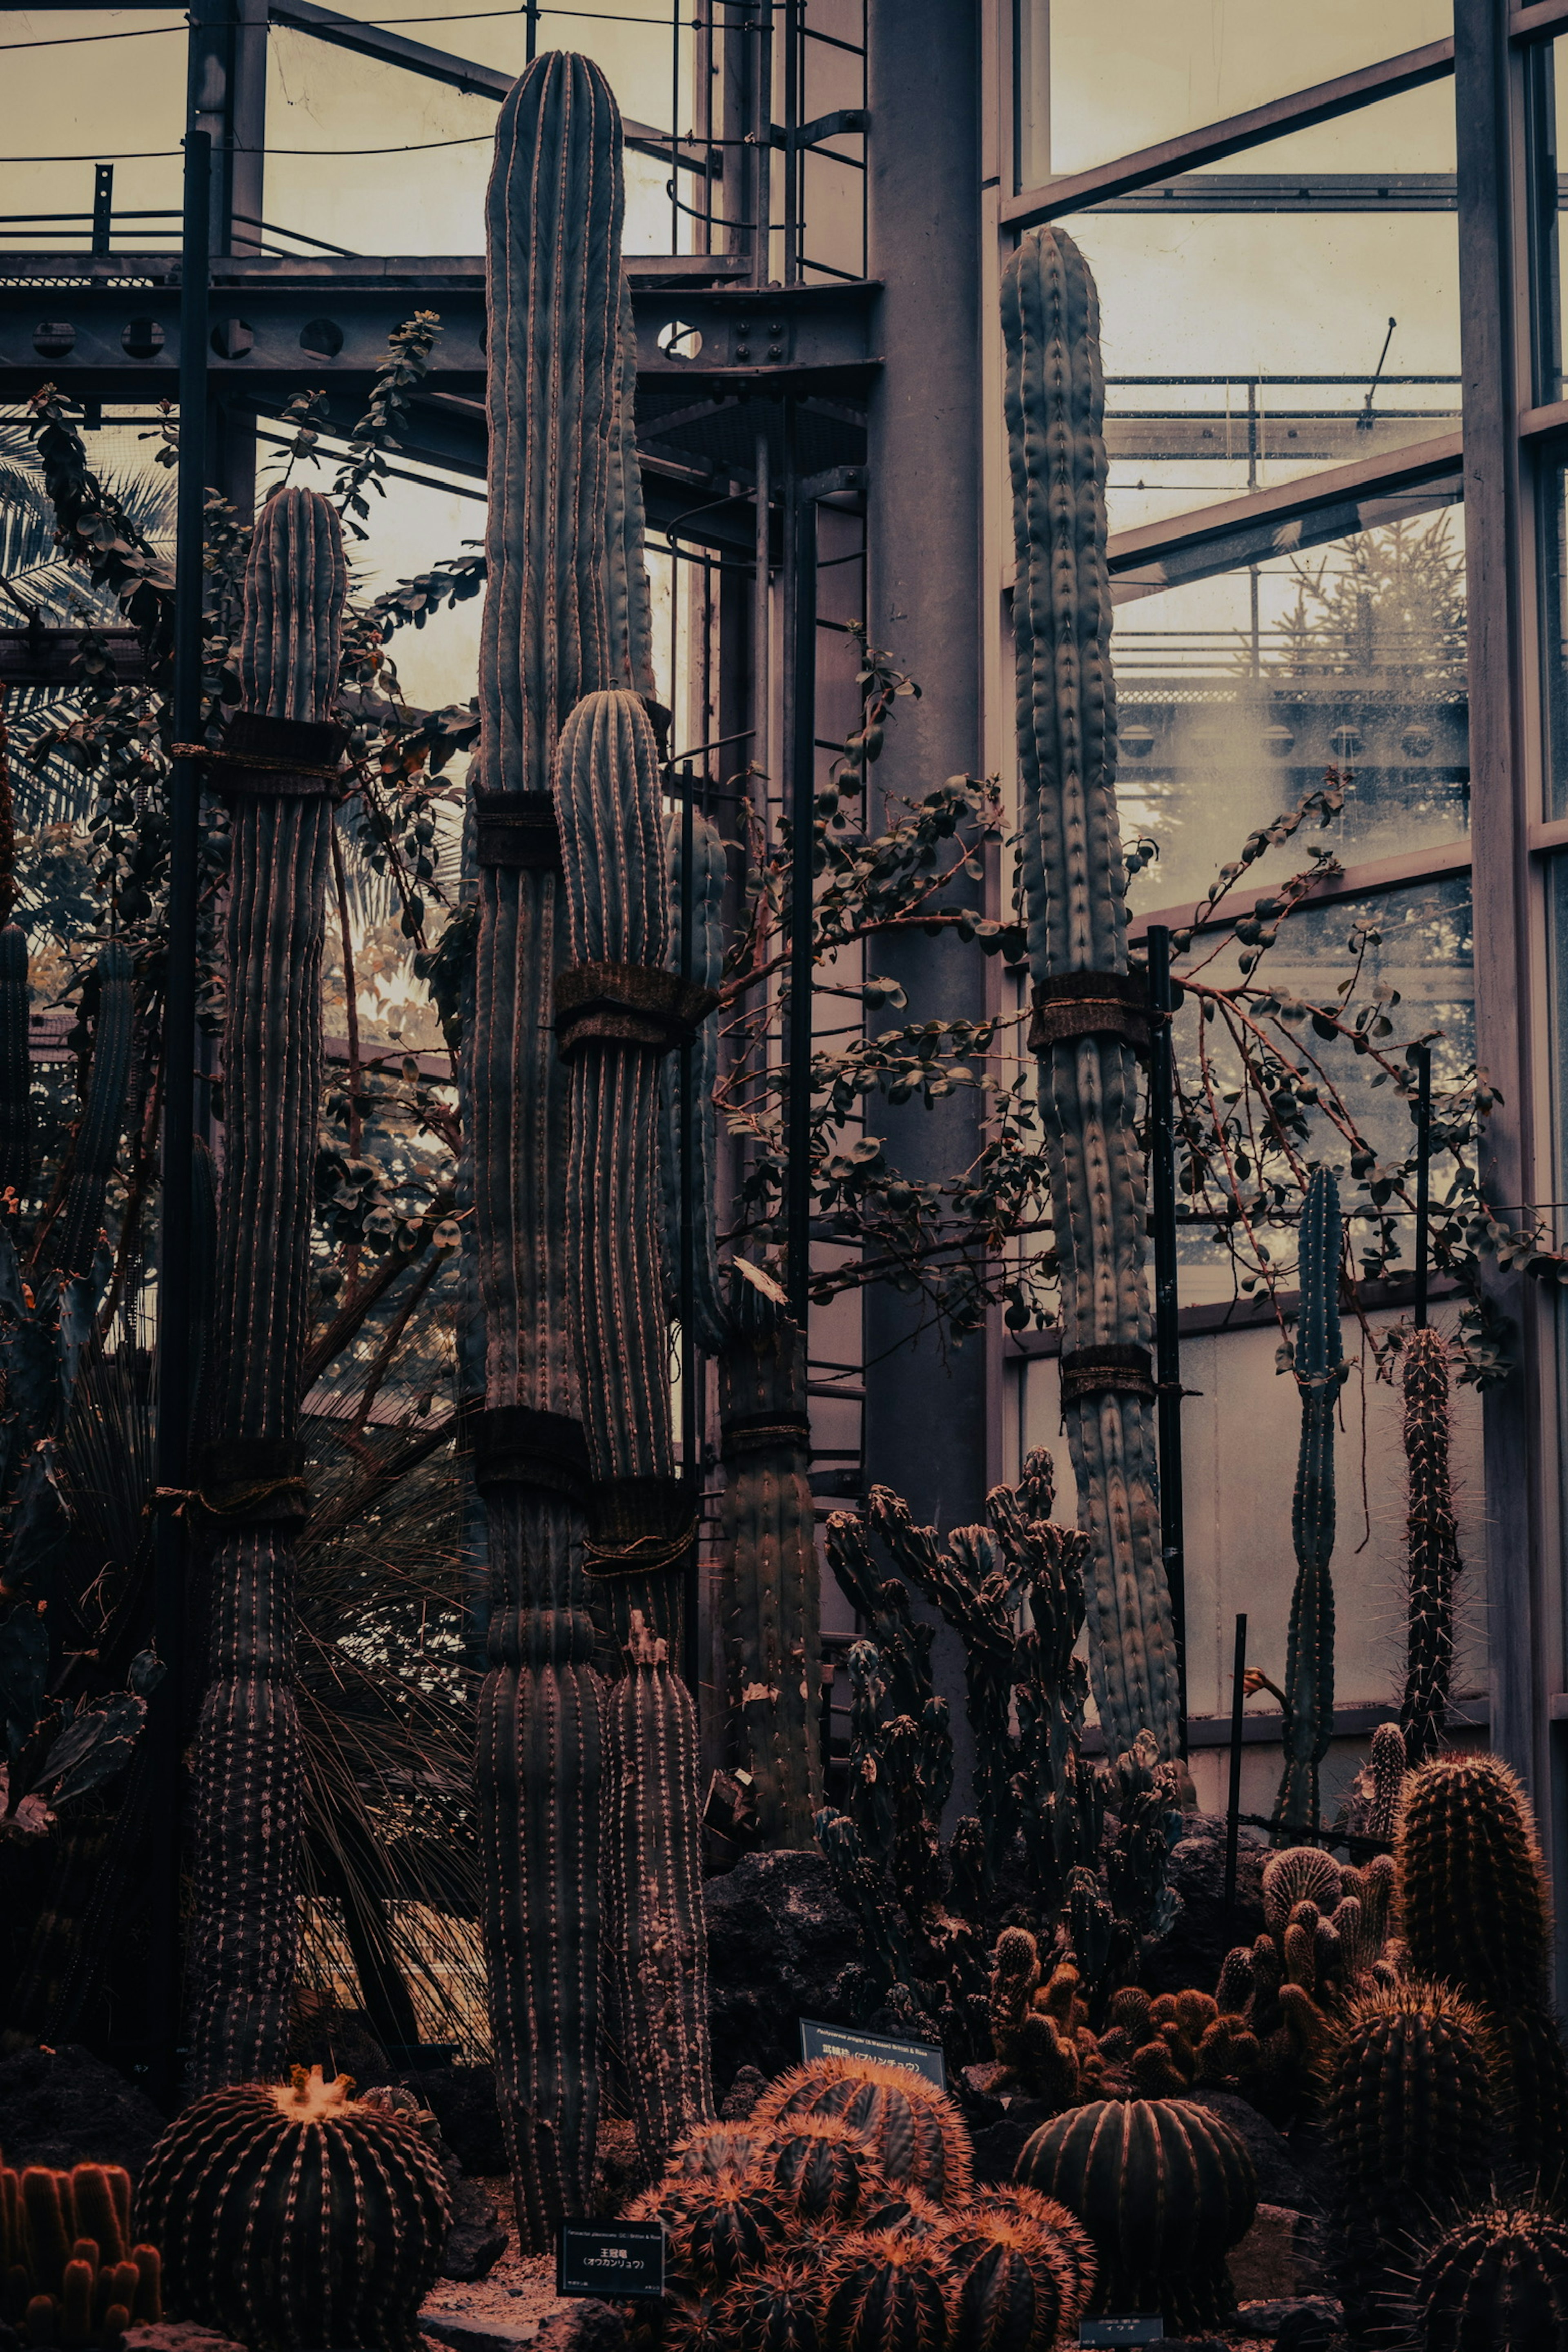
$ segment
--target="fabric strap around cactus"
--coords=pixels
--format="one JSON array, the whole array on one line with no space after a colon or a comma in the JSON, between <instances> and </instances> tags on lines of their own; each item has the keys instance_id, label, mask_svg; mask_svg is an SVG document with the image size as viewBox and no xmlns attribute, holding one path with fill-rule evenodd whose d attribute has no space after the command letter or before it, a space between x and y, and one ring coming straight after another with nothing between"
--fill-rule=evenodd
<instances>
[{"instance_id":1,"label":"fabric strap around cactus","mask_svg":"<svg viewBox=\"0 0 1568 2352\"><path fill-rule=\"evenodd\" d=\"M764 1412L754 1414L737 1416L722 1421L721 1433L722 1459L731 1461L751 1454L782 1448L811 1452L811 1425L808 1414L782 1414L776 1412Z\"/></svg>"},{"instance_id":2,"label":"fabric strap around cactus","mask_svg":"<svg viewBox=\"0 0 1568 2352\"><path fill-rule=\"evenodd\" d=\"M680 1045L719 1003L718 992L686 981L663 967L594 960L567 968L557 976L554 995L557 1050L564 1060L588 1044L630 1045L662 1055Z\"/></svg>"},{"instance_id":3,"label":"fabric strap around cactus","mask_svg":"<svg viewBox=\"0 0 1568 2352\"><path fill-rule=\"evenodd\" d=\"M1153 1398L1158 1394L1151 1352L1135 1343L1112 1343L1062 1351L1059 1360L1060 1397L1064 1404L1100 1393L1115 1392Z\"/></svg>"},{"instance_id":4,"label":"fabric strap around cactus","mask_svg":"<svg viewBox=\"0 0 1568 2352\"><path fill-rule=\"evenodd\" d=\"M587 1528L583 1546L584 1573L595 1578L645 1574L675 1567L687 1557L697 1536L700 1496L694 1483L681 1477L635 1475L599 1481L588 1491Z\"/></svg>"},{"instance_id":5,"label":"fabric strap around cactus","mask_svg":"<svg viewBox=\"0 0 1568 2352\"><path fill-rule=\"evenodd\" d=\"M340 761L346 736L335 723L283 719L258 712L237 711L228 721L222 745L174 744L174 754L196 759L214 770L213 785L226 796L237 794L300 797L329 795L344 780Z\"/></svg>"},{"instance_id":6,"label":"fabric strap around cactus","mask_svg":"<svg viewBox=\"0 0 1568 2352\"><path fill-rule=\"evenodd\" d=\"M463 1412L463 1427L472 1453L474 1482L483 1494L504 1485L539 1489L581 1500L589 1476L585 1435L581 1423L569 1416L521 1405L489 1407L471 1405Z\"/></svg>"},{"instance_id":7,"label":"fabric strap around cactus","mask_svg":"<svg viewBox=\"0 0 1568 2352\"><path fill-rule=\"evenodd\" d=\"M1127 971L1071 970L1037 982L1032 992L1028 1050L1037 1055L1047 1053L1053 1044L1083 1036L1110 1035L1124 1039L1141 1053L1148 1050L1150 1032L1146 986L1141 974Z\"/></svg>"},{"instance_id":8,"label":"fabric strap around cactus","mask_svg":"<svg viewBox=\"0 0 1568 2352\"><path fill-rule=\"evenodd\" d=\"M197 1488L202 1507L211 1517L230 1523L302 1523L310 1514L310 1493L305 1475L305 1446L302 1439L285 1437L231 1437L207 1444L201 1455Z\"/></svg>"},{"instance_id":9,"label":"fabric strap around cactus","mask_svg":"<svg viewBox=\"0 0 1568 2352\"><path fill-rule=\"evenodd\" d=\"M479 866L533 871L560 871L562 859L559 827L552 793L474 792L475 856Z\"/></svg>"}]
</instances>

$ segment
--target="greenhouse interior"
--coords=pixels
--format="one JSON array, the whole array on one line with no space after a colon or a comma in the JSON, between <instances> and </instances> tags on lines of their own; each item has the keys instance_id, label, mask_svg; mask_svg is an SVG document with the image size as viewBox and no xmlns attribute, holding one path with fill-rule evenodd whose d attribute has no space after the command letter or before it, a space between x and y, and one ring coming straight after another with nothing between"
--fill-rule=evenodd
<instances>
[{"instance_id":1,"label":"greenhouse interior","mask_svg":"<svg viewBox=\"0 0 1568 2352\"><path fill-rule=\"evenodd\" d=\"M0 2352L1044 2352L1070 2344L1320 2352L1568 2352L1568 464L1556 63L1566 0L631 0L373 13L372 0L39 5L1 21L0 620Z\"/></svg>"}]
</instances>

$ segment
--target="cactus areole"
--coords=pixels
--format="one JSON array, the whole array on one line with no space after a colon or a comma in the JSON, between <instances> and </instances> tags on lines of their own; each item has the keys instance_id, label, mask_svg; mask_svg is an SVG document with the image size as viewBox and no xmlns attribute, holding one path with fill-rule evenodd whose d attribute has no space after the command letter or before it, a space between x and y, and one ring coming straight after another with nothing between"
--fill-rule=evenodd
<instances>
[{"instance_id":1,"label":"cactus areole","mask_svg":"<svg viewBox=\"0 0 1568 2352\"><path fill-rule=\"evenodd\" d=\"M1036 1009L1032 1028L1061 1283L1062 1400L1083 1528L1090 1538L1091 1673L1109 1752L1127 1750L1146 1728L1167 1758L1181 1751L1182 1731L1178 1659L1161 1542L1150 1309L1144 1271L1144 1171L1136 1136L1139 1048L1148 1037L1142 982L1127 970L1125 886L1114 789L1115 714L1109 648L1110 605L1106 562L1104 402L1095 286L1080 254L1067 236L1046 226L1028 231L1005 270L1002 299L1016 562L1014 606L1023 892Z\"/></svg>"}]
</instances>

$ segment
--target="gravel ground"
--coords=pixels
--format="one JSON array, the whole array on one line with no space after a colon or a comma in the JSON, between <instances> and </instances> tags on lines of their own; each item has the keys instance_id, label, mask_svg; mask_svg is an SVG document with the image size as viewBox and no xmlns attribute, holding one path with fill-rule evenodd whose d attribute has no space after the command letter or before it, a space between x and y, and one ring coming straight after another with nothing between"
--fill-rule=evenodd
<instances>
[{"instance_id":1,"label":"gravel ground","mask_svg":"<svg viewBox=\"0 0 1568 2352\"><path fill-rule=\"evenodd\" d=\"M423 2311L483 2324L486 2320L503 2321L512 2326L541 2320L561 2303L554 2291L553 2255L521 2256L517 2252L510 2179L505 2175L478 2180L496 2208L499 2221L508 2232L508 2248L486 2277L477 2282L438 2281L421 2307Z\"/></svg>"}]
</instances>

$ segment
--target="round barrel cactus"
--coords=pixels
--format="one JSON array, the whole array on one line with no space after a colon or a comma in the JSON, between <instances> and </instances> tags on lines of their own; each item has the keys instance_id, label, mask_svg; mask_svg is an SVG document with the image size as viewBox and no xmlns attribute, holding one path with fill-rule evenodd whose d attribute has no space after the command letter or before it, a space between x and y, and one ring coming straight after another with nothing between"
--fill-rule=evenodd
<instances>
[{"instance_id":1,"label":"round barrel cactus","mask_svg":"<svg viewBox=\"0 0 1568 2352\"><path fill-rule=\"evenodd\" d=\"M957 2106L931 2084L908 2068L878 2061L823 2057L785 2074L771 2084L749 2118L753 2130L777 2126L785 2118L812 2115L837 2117L865 2137L889 2185L920 2189L942 2204L951 2203L969 2188L973 2171L973 2151Z\"/></svg>"},{"instance_id":2,"label":"round barrel cactus","mask_svg":"<svg viewBox=\"0 0 1568 2352\"><path fill-rule=\"evenodd\" d=\"M1443 2235L1422 2258L1414 2279L1412 2341L1424 2352L1561 2352L1568 2343L1568 2224L1535 2206L1510 2210L1496 2208L1471 2213Z\"/></svg>"},{"instance_id":3,"label":"round barrel cactus","mask_svg":"<svg viewBox=\"0 0 1568 2352\"><path fill-rule=\"evenodd\" d=\"M1224 2324L1236 2306L1224 2257L1250 2227L1258 2198L1256 2172L1244 2141L1221 2117L1191 2101L1098 2100L1050 2119L1026 2144L1016 2167L1016 2180L1061 2201L1084 2223L1101 2260L1102 2273L1094 2309L1163 2312L1171 2333L1196 2332Z\"/></svg>"},{"instance_id":4,"label":"round barrel cactus","mask_svg":"<svg viewBox=\"0 0 1568 2352\"><path fill-rule=\"evenodd\" d=\"M136 2228L162 2250L165 2296L173 2315L215 2329L260 2352L291 2352L295 2347L376 2347L376 2352L420 2352L417 2308L436 2278L449 2219L450 2197L440 2166L416 2127L388 2108L352 2098L350 2078L323 2081L321 2068L296 2068L290 2085L244 2084L210 2093L183 2110L158 2141L140 2180Z\"/></svg>"}]
</instances>

